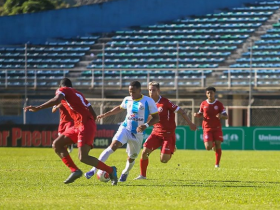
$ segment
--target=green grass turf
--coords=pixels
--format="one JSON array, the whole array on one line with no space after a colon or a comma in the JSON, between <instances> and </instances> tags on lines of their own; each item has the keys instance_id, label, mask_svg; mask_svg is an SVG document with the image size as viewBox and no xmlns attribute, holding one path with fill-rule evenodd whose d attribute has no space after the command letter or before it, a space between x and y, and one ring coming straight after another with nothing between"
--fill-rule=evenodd
<instances>
[{"instance_id":1,"label":"green grass turf","mask_svg":"<svg viewBox=\"0 0 280 210\"><path fill-rule=\"evenodd\" d=\"M83 177L68 185L63 183L70 173L51 148L0 148L0 209L131 209L253 209L280 209L280 163L280 152L234 151L224 151L221 162L221 168L215 170L214 165L215 156L213 151L200 151L178 150L168 164L162 164L159 160L159 149L150 155L150 163L148 169L148 180L133 180L139 173L139 157L131 172L126 183L120 183L116 186L112 186L108 183L102 183L94 177L88 180ZM106 163L117 166L119 176L125 165L126 154L124 149L120 149L110 156ZM77 158L77 148L71 155L77 164L85 173L91 167L79 162ZM90 154L98 157L102 149L93 149Z\"/></svg>"}]
</instances>

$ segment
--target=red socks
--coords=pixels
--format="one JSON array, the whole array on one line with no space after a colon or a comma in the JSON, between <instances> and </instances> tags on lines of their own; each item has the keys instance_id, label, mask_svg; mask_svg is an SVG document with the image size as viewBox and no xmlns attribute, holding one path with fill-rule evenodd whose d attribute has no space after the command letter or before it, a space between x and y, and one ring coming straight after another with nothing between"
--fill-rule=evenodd
<instances>
[{"instance_id":1,"label":"red socks","mask_svg":"<svg viewBox=\"0 0 280 210\"><path fill-rule=\"evenodd\" d=\"M78 170L78 168L74 163L70 156L70 155L67 156L62 158L62 160L67 167L72 171L70 172L73 172L77 170ZM100 169L109 173L112 173L113 171L112 167L107 166L107 165L100 161L99 161L96 167L96 168Z\"/></svg>"},{"instance_id":2,"label":"red socks","mask_svg":"<svg viewBox=\"0 0 280 210\"><path fill-rule=\"evenodd\" d=\"M70 156L70 155L67 156L62 158L62 160L67 167L72 171L70 172L73 172L77 170L78 170L78 168L73 161Z\"/></svg>"},{"instance_id":3,"label":"red socks","mask_svg":"<svg viewBox=\"0 0 280 210\"><path fill-rule=\"evenodd\" d=\"M108 172L109 174L113 172L113 168L100 161L99 161L96 167L98 169Z\"/></svg>"},{"instance_id":4,"label":"red socks","mask_svg":"<svg viewBox=\"0 0 280 210\"><path fill-rule=\"evenodd\" d=\"M145 177L146 177L146 173L148 164L149 163L149 159L143 160L144 159L140 159L140 165L141 175Z\"/></svg>"},{"instance_id":5,"label":"red socks","mask_svg":"<svg viewBox=\"0 0 280 210\"><path fill-rule=\"evenodd\" d=\"M216 165L220 165L219 164L221 158L222 152L221 147L220 149L216 149L216 154L215 152L216 160Z\"/></svg>"}]
</instances>

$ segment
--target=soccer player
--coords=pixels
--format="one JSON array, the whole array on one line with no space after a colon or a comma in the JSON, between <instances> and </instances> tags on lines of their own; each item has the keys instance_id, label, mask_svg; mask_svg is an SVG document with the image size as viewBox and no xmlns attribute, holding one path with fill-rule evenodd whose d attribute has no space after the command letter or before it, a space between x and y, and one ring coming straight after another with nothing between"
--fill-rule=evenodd
<instances>
[{"instance_id":1,"label":"soccer player","mask_svg":"<svg viewBox=\"0 0 280 210\"><path fill-rule=\"evenodd\" d=\"M108 172L112 181L112 185L117 185L118 180L117 175L117 171L116 167L110 167L105 164L97 159L98 158L93 157L88 154L92 146L96 129L95 118L96 120L96 115L91 105L85 98L82 93L72 88L72 82L67 78L63 78L60 83L60 87L56 94L56 96L43 104L38 106L28 106L23 109L26 111L30 111L34 112L51 107L65 101L67 105L65 108L67 109L71 117L74 121L74 126L69 128L63 133L55 139L52 145L53 149L62 160L65 165L70 169L72 173L70 175L64 182L66 184L71 183L82 176L82 172L75 164L71 158L65 146L76 143L78 148L80 161L84 163L95 167L104 171Z\"/></svg>"},{"instance_id":2,"label":"soccer player","mask_svg":"<svg viewBox=\"0 0 280 210\"><path fill-rule=\"evenodd\" d=\"M58 135L60 135L66 130L74 125L74 122L67 110L64 106L66 106L62 104L64 103L60 103L60 104L53 106L52 111L52 113L54 113L58 110L59 110L60 118L60 120L58 128ZM73 144L70 145L69 144L67 149L69 153L71 153L73 149Z\"/></svg>"},{"instance_id":3,"label":"soccer player","mask_svg":"<svg viewBox=\"0 0 280 210\"><path fill-rule=\"evenodd\" d=\"M176 146L176 138L175 131L176 127L175 118L175 112L177 112L182 116L193 131L197 129L196 125L192 123L185 112L179 107L160 95L160 86L158 82L153 81L149 83L149 95L156 103L160 118L160 121L154 125L152 132L145 142L143 148L142 155L140 161L140 168L141 174L134 180L142 179L146 179L146 173L148 165L149 160L148 158L151 153L157 148L161 147L161 151L160 160L163 163L167 163L171 158L175 150Z\"/></svg>"},{"instance_id":4,"label":"soccer player","mask_svg":"<svg viewBox=\"0 0 280 210\"><path fill-rule=\"evenodd\" d=\"M222 127L220 120L222 119L224 120L228 119L228 116L224 107L222 103L216 99L215 100L215 95L216 89L213 87L208 87L207 89L206 87L206 92L207 100L203 101L200 106L199 112L198 113L194 113L194 117L198 117L199 118L203 117L202 127L203 129L203 137L204 143L206 150L212 150L212 148L215 152L216 159L215 168L219 168L220 161L222 153L221 146L221 142L223 142L223 138Z\"/></svg>"},{"instance_id":5,"label":"soccer player","mask_svg":"<svg viewBox=\"0 0 280 210\"><path fill-rule=\"evenodd\" d=\"M123 170L119 180L121 182L126 182L129 172L132 168L139 153L141 149L143 140L143 133L146 128L153 125L159 121L159 117L157 108L155 102L149 97L145 96L141 94L141 84L137 81L132 81L129 86L129 92L130 96L125 97L120 106L118 106L109 111L104 114L98 116L97 119L101 119L113 115L117 114L121 112L125 109L127 110L127 114L124 122L120 126L113 138L110 146L101 153L98 160L105 162L111 154L117 150L118 148L127 143L126 151L128 156L125 169ZM89 179L95 174L97 168L92 168L89 172L85 173L85 177Z\"/></svg>"}]
</instances>

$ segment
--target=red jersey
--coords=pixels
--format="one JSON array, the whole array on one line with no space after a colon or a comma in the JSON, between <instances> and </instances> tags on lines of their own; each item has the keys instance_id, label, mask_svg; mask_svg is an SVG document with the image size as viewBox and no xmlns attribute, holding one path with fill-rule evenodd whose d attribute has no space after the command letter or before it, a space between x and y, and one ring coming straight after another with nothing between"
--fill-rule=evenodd
<instances>
[{"instance_id":1,"label":"red jersey","mask_svg":"<svg viewBox=\"0 0 280 210\"><path fill-rule=\"evenodd\" d=\"M175 114L174 112L178 111L179 107L171 102L166 98L160 96L160 98L156 103L157 106L160 119L161 120L157 123L153 125L154 127L153 131L161 133L168 131L173 132L175 132L176 127L175 118Z\"/></svg>"},{"instance_id":2,"label":"red jersey","mask_svg":"<svg viewBox=\"0 0 280 210\"><path fill-rule=\"evenodd\" d=\"M60 123L68 122L73 121L73 120L70 115L66 108L64 107L68 105L67 104L65 100L62 100L61 103L62 104L59 109L60 119ZM59 89L57 89L56 91L56 95L58 93Z\"/></svg>"},{"instance_id":3,"label":"red jersey","mask_svg":"<svg viewBox=\"0 0 280 210\"><path fill-rule=\"evenodd\" d=\"M216 117L217 114L222 113L226 113L226 111L222 103L216 99L213 103L209 103L208 99L201 103L199 113L202 113L203 115L203 120L202 125L203 129L205 128L209 130L214 129L221 128L222 126L219 118Z\"/></svg>"},{"instance_id":4,"label":"red jersey","mask_svg":"<svg viewBox=\"0 0 280 210\"><path fill-rule=\"evenodd\" d=\"M73 120L70 115L66 108L64 107L68 105L66 103L63 99L61 102L62 103L62 107L61 105L59 109L60 117L60 122L68 122L73 121Z\"/></svg>"},{"instance_id":5,"label":"red jersey","mask_svg":"<svg viewBox=\"0 0 280 210\"><path fill-rule=\"evenodd\" d=\"M75 126L79 126L81 124L85 124L89 118L90 119L93 120L93 117L87 107L89 107L90 103L86 100L82 93L72 88L68 87L60 87L56 93L56 94L60 94L64 95L64 100L62 100L63 105L66 109L69 112L70 116L74 121Z\"/></svg>"}]
</instances>

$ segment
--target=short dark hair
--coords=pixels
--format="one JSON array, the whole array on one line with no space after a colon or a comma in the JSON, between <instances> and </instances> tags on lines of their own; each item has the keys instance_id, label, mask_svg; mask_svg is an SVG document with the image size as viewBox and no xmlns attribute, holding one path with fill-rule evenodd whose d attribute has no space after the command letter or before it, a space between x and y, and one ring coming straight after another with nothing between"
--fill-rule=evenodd
<instances>
[{"instance_id":1,"label":"short dark hair","mask_svg":"<svg viewBox=\"0 0 280 210\"><path fill-rule=\"evenodd\" d=\"M154 86L159 89L160 89L160 84L158 82L154 81L150 82L149 83L150 86Z\"/></svg>"},{"instance_id":2,"label":"short dark hair","mask_svg":"<svg viewBox=\"0 0 280 210\"><path fill-rule=\"evenodd\" d=\"M71 80L67 78L63 78L60 82L60 86L63 87L72 87L72 84Z\"/></svg>"},{"instance_id":3,"label":"short dark hair","mask_svg":"<svg viewBox=\"0 0 280 210\"><path fill-rule=\"evenodd\" d=\"M132 82L131 82L129 86L133 86L137 88L137 89L141 88L141 83L138 81L134 81Z\"/></svg>"},{"instance_id":4,"label":"short dark hair","mask_svg":"<svg viewBox=\"0 0 280 210\"><path fill-rule=\"evenodd\" d=\"M215 87L209 86L211 87L207 87L206 90L207 91L211 91L211 90L215 92L216 92L216 91Z\"/></svg>"}]
</instances>

